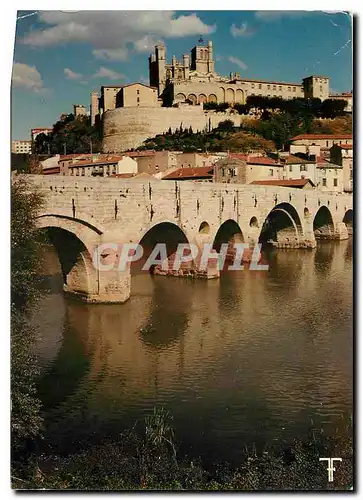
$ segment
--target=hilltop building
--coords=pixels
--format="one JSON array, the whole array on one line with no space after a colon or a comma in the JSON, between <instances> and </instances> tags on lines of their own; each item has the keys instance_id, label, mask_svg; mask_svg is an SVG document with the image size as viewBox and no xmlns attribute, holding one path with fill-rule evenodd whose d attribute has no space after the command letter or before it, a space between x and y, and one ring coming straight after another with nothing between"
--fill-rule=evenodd
<instances>
[{"instance_id":1,"label":"hilltop building","mask_svg":"<svg viewBox=\"0 0 363 500\"><path fill-rule=\"evenodd\" d=\"M85 106L80 104L74 104L73 107L73 114L75 118L77 118L81 116L87 116L87 110Z\"/></svg>"},{"instance_id":2,"label":"hilltop building","mask_svg":"<svg viewBox=\"0 0 363 500\"><path fill-rule=\"evenodd\" d=\"M155 52L149 56L149 73L150 85L135 83L124 85L103 85L99 96L97 92L91 92L91 124L102 118L104 135L103 151L117 153L138 147L148 138L170 130L174 131L182 126L186 128L192 127L194 132L214 129L222 120L231 119L235 126L240 126L243 120L249 120L250 116L234 114L234 110L223 113L204 110L204 103L211 102L237 104L244 104L249 96L280 97L284 99L291 99L300 97L326 99L330 98L329 87L329 78L325 76L311 75L303 79L301 83L245 78L236 73L230 73L229 77L221 76L216 72L212 42L208 41L207 45L202 44L192 48L190 54L184 54L180 62L172 55L171 64L167 62L165 45L160 44L155 47Z\"/></svg>"}]
</instances>

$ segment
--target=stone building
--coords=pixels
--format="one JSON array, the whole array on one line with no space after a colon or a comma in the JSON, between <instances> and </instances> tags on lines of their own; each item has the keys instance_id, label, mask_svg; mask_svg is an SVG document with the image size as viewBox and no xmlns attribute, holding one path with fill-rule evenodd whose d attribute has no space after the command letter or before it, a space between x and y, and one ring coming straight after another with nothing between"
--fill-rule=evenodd
<instances>
[{"instance_id":1,"label":"stone building","mask_svg":"<svg viewBox=\"0 0 363 500\"><path fill-rule=\"evenodd\" d=\"M272 158L264 156L252 156L236 153L232 153L226 158L221 159L214 164L214 176L215 182L220 182L244 184L248 184L259 179L273 179L277 180L282 178L282 167L281 163Z\"/></svg>"},{"instance_id":2,"label":"stone building","mask_svg":"<svg viewBox=\"0 0 363 500\"><path fill-rule=\"evenodd\" d=\"M158 89L159 96L163 99L164 105L170 105L180 102L187 101L193 104L204 102L216 102L245 103L248 96L256 95L289 99L296 97L316 97L323 100L329 97L329 78L325 76L312 75L303 79L302 83L293 82L286 82L245 78L236 73L230 73L229 77L223 77L216 72L214 59L212 42L208 41L207 45L200 45L192 48L190 55L184 54L180 62L173 54L171 64L167 63L165 46L160 44L155 47L155 52L149 58L149 69L150 85Z\"/></svg>"},{"instance_id":3,"label":"stone building","mask_svg":"<svg viewBox=\"0 0 363 500\"><path fill-rule=\"evenodd\" d=\"M87 116L87 110L85 106L80 104L74 104L73 107L73 114L75 118L78 118L82 116Z\"/></svg>"},{"instance_id":4,"label":"stone building","mask_svg":"<svg viewBox=\"0 0 363 500\"><path fill-rule=\"evenodd\" d=\"M11 145L11 152L17 154L29 154L31 153L31 149L32 143L30 140L12 140Z\"/></svg>"},{"instance_id":5,"label":"stone building","mask_svg":"<svg viewBox=\"0 0 363 500\"><path fill-rule=\"evenodd\" d=\"M137 174L137 162L133 159L127 156L95 156L94 158L88 159L82 159L71 163L69 166L70 175L75 176L98 176L105 177L122 174Z\"/></svg>"},{"instance_id":6,"label":"stone building","mask_svg":"<svg viewBox=\"0 0 363 500\"><path fill-rule=\"evenodd\" d=\"M333 162L343 167L343 179L344 191L351 192L353 191L353 144L343 144L341 145L335 145L331 148L330 153L330 157Z\"/></svg>"}]
</instances>

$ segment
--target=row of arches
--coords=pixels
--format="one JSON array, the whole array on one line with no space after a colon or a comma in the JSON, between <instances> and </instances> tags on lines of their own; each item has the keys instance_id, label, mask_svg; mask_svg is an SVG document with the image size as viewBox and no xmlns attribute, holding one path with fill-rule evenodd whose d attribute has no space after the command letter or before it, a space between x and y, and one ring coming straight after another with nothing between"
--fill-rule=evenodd
<instances>
[{"instance_id":1,"label":"row of arches","mask_svg":"<svg viewBox=\"0 0 363 500\"><path fill-rule=\"evenodd\" d=\"M212 102L217 103L218 101L223 102L227 102L232 104L237 103L241 104L245 103L245 95L242 89L238 89L226 88L221 87L219 90L220 95L220 99L218 99L216 94L213 93L208 95L204 93L196 94L198 93L177 93L175 98L176 102L182 102L187 101L194 105L208 102Z\"/></svg>"},{"instance_id":2,"label":"row of arches","mask_svg":"<svg viewBox=\"0 0 363 500\"><path fill-rule=\"evenodd\" d=\"M63 227L58 227L52 222L49 226L43 225L57 251L62 270L64 285L80 294L96 293L97 274L92 263L90 249L80 235L76 235ZM263 245L267 245L286 240L293 242L303 236L302 222L295 208L288 203L281 203L273 208L264 220L258 220L257 216L252 216L249 221L249 227L255 231L257 241ZM138 273L157 243L165 242L168 258L175 253L179 243L188 243L188 238L181 228L172 222L162 222L155 225L144 234L139 243L144 251L142 259L133 263L131 268L132 274ZM202 221L198 230L199 235L202 235L213 244L213 249L219 253L222 243L228 243L227 263L234 253L234 243L248 243L239 225L235 220L230 219L222 223L215 235L211 233L211 228L207 220ZM334 223L330 210L325 206L321 206L313 218L313 226L315 237L320 240L334 235ZM353 210L347 210L342 221L352 230L353 220ZM304 218L311 218L309 210L305 207Z\"/></svg>"}]
</instances>

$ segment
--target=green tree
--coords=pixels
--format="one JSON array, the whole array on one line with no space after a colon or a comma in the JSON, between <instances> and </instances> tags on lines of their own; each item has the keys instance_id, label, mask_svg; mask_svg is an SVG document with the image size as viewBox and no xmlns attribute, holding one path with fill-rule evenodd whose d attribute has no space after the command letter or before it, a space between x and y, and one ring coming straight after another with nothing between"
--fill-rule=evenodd
<instances>
[{"instance_id":1,"label":"green tree","mask_svg":"<svg viewBox=\"0 0 363 500\"><path fill-rule=\"evenodd\" d=\"M13 457L14 461L28 441L36 437L41 427L40 402L36 394L35 383L38 372L35 358L31 351L35 336L35 332L29 325L29 309L34 303L38 296L36 285L39 262L40 243L36 235L36 216L42 204L42 197L31 189L26 181L16 179L13 183L11 189L11 348L11 433Z\"/></svg>"}]
</instances>

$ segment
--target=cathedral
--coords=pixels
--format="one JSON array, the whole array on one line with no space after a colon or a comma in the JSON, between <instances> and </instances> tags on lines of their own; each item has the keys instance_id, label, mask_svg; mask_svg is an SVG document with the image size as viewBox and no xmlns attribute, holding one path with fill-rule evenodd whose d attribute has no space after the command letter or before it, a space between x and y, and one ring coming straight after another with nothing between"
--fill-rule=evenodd
<instances>
[{"instance_id":1,"label":"cathedral","mask_svg":"<svg viewBox=\"0 0 363 500\"><path fill-rule=\"evenodd\" d=\"M184 101L194 105L206 102L214 102L245 103L248 96L254 95L270 97L280 97L286 99L298 97L315 97L325 101L329 96L329 78L325 76L309 76L303 79L302 83L283 82L242 78L238 73L231 73L229 77L224 77L216 73L212 42L208 41L207 45L200 44L192 49L190 54L184 54L180 62L173 56L170 64L167 63L165 46L160 44L155 47L155 52L149 58L149 70L150 86L156 88L164 106L171 106Z\"/></svg>"}]
</instances>

